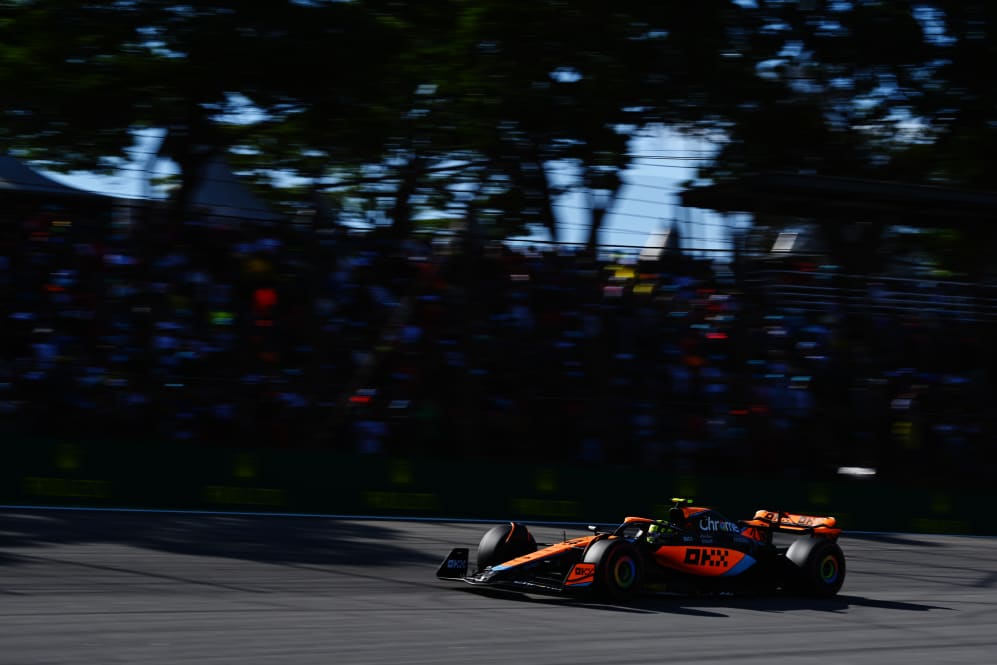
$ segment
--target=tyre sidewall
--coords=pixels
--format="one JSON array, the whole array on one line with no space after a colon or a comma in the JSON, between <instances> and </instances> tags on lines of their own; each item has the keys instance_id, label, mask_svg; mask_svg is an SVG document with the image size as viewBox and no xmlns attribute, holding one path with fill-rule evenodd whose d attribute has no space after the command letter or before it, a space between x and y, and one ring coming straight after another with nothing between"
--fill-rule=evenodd
<instances>
[{"instance_id":1,"label":"tyre sidewall","mask_svg":"<svg viewBox=\"0 0 997 665\"><path fill-rule=\"evenodd\" d=\"M585 554L584 562L596 564L596 577L594 589L599 597L613 601L624 601L633 597L639 590L643 581L644 565L642 557L638 549L628 541L607 539L594 542Z\"/></svg>"},{"instance_id":2,"label":"tyre sidewall","mask_svg":"<svg viewBox=\"0 0 997 665\"><path fill-rule=\"evenodd\" d=\"M843 585L846 571L845 558L839 545L835 542L810 538L798 540L791 545L785 557L793 564L790 590L805 595L823 597L835 596Z\"/></svg>"}]
</instances>

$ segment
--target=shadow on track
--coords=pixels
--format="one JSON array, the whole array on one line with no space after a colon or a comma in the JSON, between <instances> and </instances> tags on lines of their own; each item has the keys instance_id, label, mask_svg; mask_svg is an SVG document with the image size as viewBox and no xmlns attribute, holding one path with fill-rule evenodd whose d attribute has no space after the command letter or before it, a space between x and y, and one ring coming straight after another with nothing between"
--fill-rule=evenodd
<instances>
[{"instance_id":1,"label":"shadow on track","mask_svg":"<svg viewBox=\"0 0 997 665\"><path fill-rule=\"evenodd\" d=\"M782 596L707 596L659 595L638 597L624 604L620 604L575 598L551 596L541 596L503 590L466 587L458 590L479 595L519 602L623 613L644 614L662 613L714 618L726 618L730 616L723 609L735 609L777 613L792 613L806 610L841 613L855 607L869 607L887 611L922 612L952 609L946 607L875 599L856 596L842 595L830 598L813 598Z\"/></svg>"},{"instance_id":2,"label":"shadow on track","mask_svg":"<svg viewBox=\"0 0 997 665\"><path fill-rule=\"evenodd\" d=\"M846 537L850 540L861 540L884 544L900 545L907 547L915 547L934 548L945 547L943 543L928 540L914 536L907 537L902 535L890 534L862 533L849 533Z\"/></svg>"},{"instance_id":3,"label":"shadow on track","mask_svg":"<svg viewBox=\"0 0 997 665\"><path fill-rule=\"evenodd\" d=\"M128 513L47 510L43 512L20 512L0 513L0 549L28 546L40 547L87 543L119 544L180 554L233 558L268 563L314 564L331 565L361 562L370 566L396 566L400 564L437 563L437 559L399 544L398 532L387 525L311 517L211 515L204 514ZM0 552L0 565L15 565L20 561L16 556Z\"/></svg>"}]
</instances>

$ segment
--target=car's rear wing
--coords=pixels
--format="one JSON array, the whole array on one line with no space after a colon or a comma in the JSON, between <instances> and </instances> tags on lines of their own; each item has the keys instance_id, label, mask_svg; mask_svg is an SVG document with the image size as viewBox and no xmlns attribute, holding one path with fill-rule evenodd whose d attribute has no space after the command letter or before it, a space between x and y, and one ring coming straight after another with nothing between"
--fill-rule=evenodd
<instances>
[{"instance_id":1,"label":"car's rear wing","mask_svg":"<svg viewBox=\"0 0 997 665\"><path fill-rule=\"evenodd\" d=\"M836 526L836 518L829 516L813 516L779 511L757 510L753 519L740 521L741 526L762 528L770 531L796 534L801 535L807 534L833 538L837 538L842 530Z\"/></svg>"}]
</instances>

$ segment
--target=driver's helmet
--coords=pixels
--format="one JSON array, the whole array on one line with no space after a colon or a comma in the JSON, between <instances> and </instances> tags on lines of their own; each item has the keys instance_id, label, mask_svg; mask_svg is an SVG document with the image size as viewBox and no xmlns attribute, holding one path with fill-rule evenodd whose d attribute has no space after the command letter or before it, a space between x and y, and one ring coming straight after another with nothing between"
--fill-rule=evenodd
<instances>
[{"instance_id":1,"label":"driver's helmet","mask_svg":"<svg viewBox=\"0 0 997 665\"><path fill-rule=\"evenodd\" d=\"M646 541L651 544L655 544L660 539L669 533L671 529L665 525L659 522L654 522L648 526Z\"/></svg>"}]
</instances>

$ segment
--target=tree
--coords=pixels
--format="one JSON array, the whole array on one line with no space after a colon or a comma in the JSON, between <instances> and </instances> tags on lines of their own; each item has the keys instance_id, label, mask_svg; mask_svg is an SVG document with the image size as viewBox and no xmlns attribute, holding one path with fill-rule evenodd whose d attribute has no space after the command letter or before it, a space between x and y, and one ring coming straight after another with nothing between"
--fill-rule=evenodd
<instances>
[{"instance_id":1,"label":"tree","mask_svg":"<svg viewBox=\"0 0 997 665\"><path fill-rule=\"evenodd\" d=\"M66 0L6 0L0 24L0 85L4 91L0 147L55 169L113 170L132 142L129 131L152 126L170 130L163 150L179 164L183 176L177 203L181 211L206 159L220 151L264 181L276 170L304 177L313 191L347 184L402 237L411 232L422 213L432 210L462 218L471 236L504 237L539 225L558 241L555 205L567 189L585 194L590 202L589 250L595 250L602 224L619 194L630 137L651 123L718 138L722 150L700 175L716 179L773 169L870 176L894 175L986 185L990 177L986 157L994 143L994 93L973 68L992 67L994 9L982 2L876 2L702 0L696 3L482 0L351 0L289 0L259 3L224 0L184 5L155 0L83 4ZM549 177L555 164L576 174L567 184Z\"/></svg>"},{"instance_id":2,"label":"tree","mask_svg":"<svg viewBox=\"0 0 997 665\"><path fill-rule=\"evenodd\" d=\"M5 3L5 18L0 24L0 83L5 89L4 122L0 128L0 147L59 170L110 170L116 166L132 142L129 131L147 127L167 128L168 136L162 151L179 165L182 177L176 207L182 212L205 161L265 127L283 124L307 111L323 113L329 118L356 116L358 108L377 98L381 70L391 60L394 28L353 2L283 2L249 3L227 0L187 5L151 0L137 0L125 3L78 3L65 0L25 0Z\"/></svg>"},{"instance_id":3,"label":"tree","mask_svg":"<svg viewBox=\"0 0 997 665\"><path fill-rule=\"evenodd\" d=\"M931 66L920 78L917 96L913 98L911 117L916 139L902 144L894 156L893 165L908 177L935 183L991 190L997 185L997 179L991 167L994 152L997 148L997 92L992 84L997 66L997 6L987 2L958 2L939 0L925 3L917 8L919 20L924 27Z\"/></svg>"},{"instance_id":4,"label":"tree","mask_svg":"<svg viewBox=\"0 0 997 665\"><path fill-rule=\"evenodd\" d=\"M480 202L480 211L515 227L541 225L558 241L554 203L566 187L585 194L591 205L587 249L594 251L604 219L620 191L622 171L629 165L628 142L648 122L700 119L692 81L679 74L691 59L684 49L688 36L668 30L668 22L678 26L690 12L698 16L688 27L704 31L714 14L682 6L624 0L610 4L595 2L547 2L527 4L506 0L458 3L464 8L457 37L463 109L459 116L477 123L479 130L471 133L474 148L488 161L489 195ZM553 165L570 168L576 175L571 185L554 186L548 173ZM720 56L710 52L711 62Z\"/></svg>"},{"instance_id":5,"label":"tree","mask_svg":"<svg viewBox=\"0 0 997 665\"><path fill-rule=\"evenodd\" d=\"M881 175L900 139L905 136L905 120L911 117L912 96L916 95L919 81L930 65L930 52L913 6L906 3L874 2L841 3L816 1L789 3L774 0L757 2L755 8L740 13L749 23L738 41L732 44L741 72L736 88L707 91L705 107L713 111L706 116L718 119L711 129L722 129L725 139L714 163L704 170L704 177L727 178L755 172L776 170L817 172L829 175Z\"/></svg>"}]
</instances>

